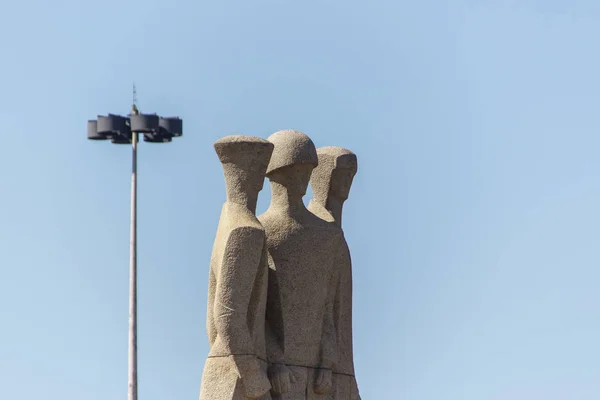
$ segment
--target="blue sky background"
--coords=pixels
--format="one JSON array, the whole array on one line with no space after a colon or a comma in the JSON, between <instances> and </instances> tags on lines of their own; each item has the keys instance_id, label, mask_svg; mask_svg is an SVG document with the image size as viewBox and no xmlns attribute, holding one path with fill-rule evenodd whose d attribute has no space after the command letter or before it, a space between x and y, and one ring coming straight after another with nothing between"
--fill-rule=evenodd
<instances>
[{"instance_id":1,"label":"blue sky background","mask_svg":"<svg viewBox=\"0 0 600 400\"><path fill-rule=\"evenodd\" d=\"M600 2L590 0L454 1L131 1L19 0L1 5L0 115L2 123L0 154L0 399L108 400L126 398L130 148L86 141L86 121L102 113L128 113L133 80L137 83L140 110L183 117L185 136L166 146L140 143L139 260L139 391L141 400L197 399L207 348L205 306L209 258L224 191L222 172L211 144L224 134L240 133L265 137L282 128L300 129L312 137L317 146L341 145L358 153L359 171L345 210L345 228L354 261L355 303L355 361L363 399L452 400L592 400L600 397L600 251L600 52ZM265 184L258 211L267 209L270 194Z\"/></svg>"}]
</instances>

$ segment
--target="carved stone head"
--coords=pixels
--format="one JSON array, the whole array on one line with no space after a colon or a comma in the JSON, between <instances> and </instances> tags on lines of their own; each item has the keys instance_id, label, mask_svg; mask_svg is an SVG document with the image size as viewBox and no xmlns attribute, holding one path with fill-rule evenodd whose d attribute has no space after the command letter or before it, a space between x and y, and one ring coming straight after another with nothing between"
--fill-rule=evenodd
<instances>
[{"instance_id":1,"label":"carved stone head","mask_svg":"<svg viewBox=\"0 0 600 400\"><path fill-rule=\"evenodd\" d=\"M293 130L284 130L275 133L268 138L269 142L274 143L274 150L267 171L267 175L271 181L276 182L284 186L289 190L295 193L304 195L308 186L312 169L318 165L318 158L316 149L311 139L306 135L301 132Z\"/></svg>"},{"instance_id":2,"label":"carved stone head","mask_svg":"<svg viewBox=\"0 0 600 400\"><path fill-rule=\"evenodd\" d=\"M318 158L318 166L313 172L310 180L315 200L322 204L326 204L328 198L334 198L342 202L347 200L354 177L357 171L357 158L355 154L348 150L340 147L332 146L322 147L317 150Z\"/></svg>"},{"instance_id":3,"label":"carved stone head","mask_svg":"<svg viewBox=\"0 0 600 400\"><path fill-rule=\"evenodd\" d=\"M257 196L262 189L267 168L274 148L273 144L266 140L257 137L238 135L232 135L220 139L214 143L215 150L223 167L227 189L228 201L239 202L244 202L244 198L248 197L252 198Z\"/></svg>"}]
</instances>

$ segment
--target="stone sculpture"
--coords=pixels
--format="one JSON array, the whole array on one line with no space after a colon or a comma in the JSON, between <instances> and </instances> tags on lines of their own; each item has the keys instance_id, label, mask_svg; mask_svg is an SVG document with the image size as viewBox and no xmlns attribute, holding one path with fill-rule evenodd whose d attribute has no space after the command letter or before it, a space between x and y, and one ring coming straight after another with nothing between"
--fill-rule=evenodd
<instances>
[{"instance_id":1,"label":"stone sculpture","mask_svg":"<svg viewBox=\"0 0 600 400\"><path fill-rule=\"evenodd\" d=\"M335 290L338 280L336 267L340 262L343 237L340 229L309 212L302 201L308 186L312 170L318 163L317 153L314 144L307 135L297 131L279 131L267 139L274 144L274 149L267 171L271 186L272 197L270 207L259 219L265 229L269 256L269 303L267 307L267 320L272 328L274 339L283 350L283 354L273 354L269 351L268 358L275 370L270 376L274 386L273 399L282 400L331 399L332 369L337 362L337 348L334 315ZM293 375L292 380L283 379L289 390L278 390L278 368L282 364L288 365L282 370L286 375L289 368Z\"/></svg>"},{"instance_id":2,"label":"stone sculpture","mask_svg":"<svg viewBox=\"0 0 600 400\"><path fill-rule=\"evenodd\" d=\"M357 160L356 155L348 150L338 147L331 146L317 149L318 165L313 172L310 181L314 197L308 205L308 209L316 215L325 220L335 224L341 229L342 223L342 208L348 197L353 179L357 171ZM333 398L337 400L355 400L360 399L354 371L352 334L352 270L350 254L345 238L341 243L343 256L342 262L338 265L339 280L334 305L334 316L337 336L338 354L338 360L333 370Z\"/></svg>"},{"instance_id":3,"label":"stone sculpture","mask_svg":"<svg viewBox=\"0 0 600 400\"><path fill-rule=\"evenodd\" d=\"M266 357L265 318L268 272L265 232L255 215L258 193L262 189L266 170L273 150L273 144L263 139L246 136L228 136L217 141L214 146L223 167L226 185L227 200L222 209L210 264L207 324L210 352L203 372L200 400L222 400L271 399L270 393L271 385L268 379Z\"/></svg>"},{"instance_id":4,"label":"stone sculpture","mask_svg":"<svg viewBox=\"0 0 600 400\"><path fill-rule=\"evenodd\" d=\"M317 150L309 137L297 130L278 131L266 140L248 136L226 136L213 144L224 171L227 197L222 209L210 263L207 323L210 352L205 364L199 400L360 400L354 370L352 342L352 271L350 253L341 228L342 209L357 169L356 156L350 151L337 147L324 147ZM263 186L265 175L270 181L272 196L269 209L257 219L255 213L258 195ZM315 197L306 208L302 201L310 181Z\"/></svg>"}]
</instances>

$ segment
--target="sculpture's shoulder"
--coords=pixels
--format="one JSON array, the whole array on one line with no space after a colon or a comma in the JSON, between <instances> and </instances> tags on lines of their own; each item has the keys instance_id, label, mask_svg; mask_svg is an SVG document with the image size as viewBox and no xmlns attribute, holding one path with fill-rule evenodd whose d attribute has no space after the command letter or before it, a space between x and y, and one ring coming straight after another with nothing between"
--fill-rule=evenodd
<instances>
[{"instance_id":1,"label":"sculpture's shoulder","mask_svg":"<svg viewBox=\"0 0 600 400\"><path fill-rule=\"evenodd\" d=\"M215 245L221 252L234 251L238 249L243 252L243 246L262 246L265 238L265 233L264 229L256 217L251 211L244 207L233 203L225 203L221 216Z\"/></svg>"},{"instance_id":2,"label":"sculpture's shoulder","mask_svg":"<svg viewBox=\"0 0 600 400\"><path fill-rule=\"evenodd\" d=\"M265 230L268 237L272 239L290 237L295 236L295 234L301 234L306 238L310 238L321 241L326 239L328 241L341 239L342 235L342 231L333 223L328 222L320 218L307 210L298 216L293 218L283 213L269 209L258 218Z\"/></svg>"},{"instance_id":3,"label":"sculpture's shoulder","mask_svg":"<svg viewBox=\"0 0 600 400\"><path fill-rule=\"evenodd\" d=\"M332 214L322 205L313 199L309 203L307 207L307 208L311 213L315 215L321 219L330 223L334 223L335 221Z\"/></svg>"},{"instance_id":4,"label":"sculpture's shoulder","mask_svg":"<svg viewBox=\"0 0 600 400\"><path fill-rule=\"evenodd\" d=\"M309 210L304 219L304 224L316 233L321 233L336 239L337 240L343 240L343 232L333 221L329 221L320 217Z\"/></svg>"},{"instance_id":5,"label":"sculpture's shoulder","mask_svg":"<svg viewBox=\"0 0 600 400\"><path fill-rule=\"evenodd\" d=\"M257 217L258 221L268 234L266 235L279 231L283 231L287 229L289 224L285 217L278 213L268 209L266 212Z\"/></svg>"},{"instance_id":6,"label":"sculpture's shoulder","mask_svg":"<svg viewBox=\"0 0 600 400\"><path fill-rule=\"evenodd\" d=\"M271 224L273 221L273 214L269 208L267 211L257 217L257 218L261 224L266 230L267 225Z\"/></svg>"},{"instance_id":7,"label":"sculpture's shoulder","mask_svg":"<svg viewBox=\"0 0 600 400\"><path fill-rule=\"evenodd\" d=\"M258 217L258 219L265 230L267 246L271 249L275 247L275 248L284 243L291 237L296 229L293 221L286 216L278 212L274 212L270 209Z\"/></svg>"},{"instance_id":8,"label":"sculpture's shoulder","mask_svg":"<svg viewBox=\"0 0 600 400\"><path fill-rule=\"evenodd\" d=\"M233 203L225 203L221 218L228 231L232 232L241 229L247 231L255 230L264 232L264 228L255 215L251 211L244 207Z\"/></svg>"},{"instance_id":9,"label":"sculpture's shoulder","mask_svg":"<svg viewBox=\"0 0 600 400\"><path fill-rule=\"evenodd\" d=\"M240 226L237 226L229 230L227 237L228 242L231 242L232 240L243 241L258 241L262 242L265 237L265 231L260 227L249 225L244 225Z\"/></svg>"}]
</instances>

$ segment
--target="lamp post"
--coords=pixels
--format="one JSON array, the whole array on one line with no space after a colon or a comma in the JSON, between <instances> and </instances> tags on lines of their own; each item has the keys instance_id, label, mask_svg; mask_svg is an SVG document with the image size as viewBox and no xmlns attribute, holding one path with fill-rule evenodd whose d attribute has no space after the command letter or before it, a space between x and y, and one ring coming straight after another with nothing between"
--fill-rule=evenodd
<instances>
[{"instance_id":1,"label":"lamp post","mask_svg":"<svg viewBox=\"0 0 600 400\"><path fill-rule=\"evenodd\" d=\"M98 116L97 120L88 120L88 140L110 140L115 144L132 144L131 198L130 243L129 320L128 365L128 400L138 400L137 385L138 381L137 376L137 151L139 139L139 133L143 135L145 142L156 143L164 143L171 142L173 137L182 136L182 120L177 117L162 118L155 114L143 114L139 112L135 104L135 88L134 91L134 102L131 112L127 117L111 114L104 116Z\"/></svg>"}]
</instances>

